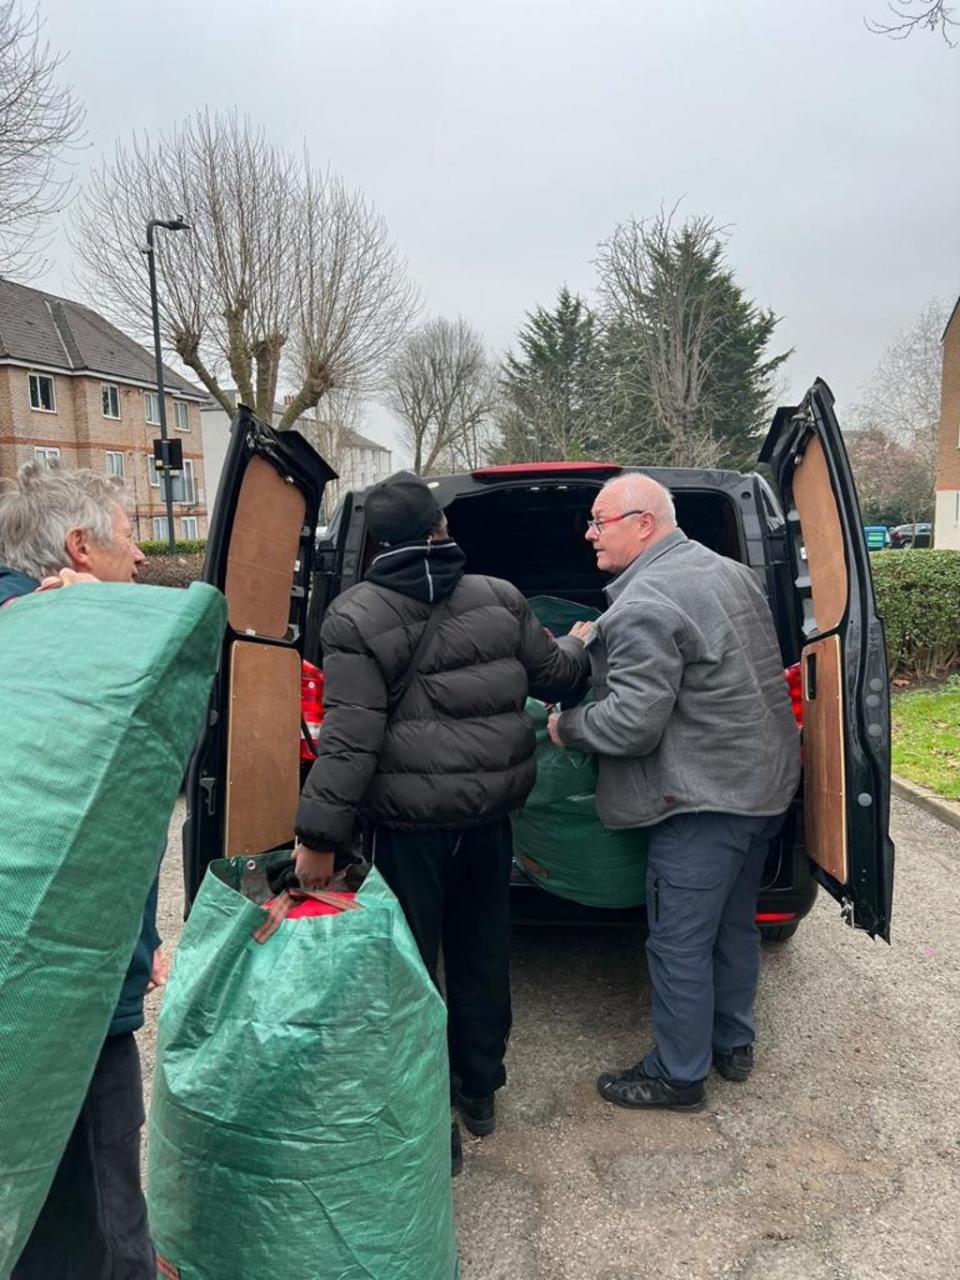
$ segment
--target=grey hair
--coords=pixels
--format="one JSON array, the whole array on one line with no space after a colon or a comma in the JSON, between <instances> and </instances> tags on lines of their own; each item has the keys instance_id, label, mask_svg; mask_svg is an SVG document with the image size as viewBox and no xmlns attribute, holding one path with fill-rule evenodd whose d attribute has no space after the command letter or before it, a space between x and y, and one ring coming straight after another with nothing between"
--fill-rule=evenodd
<instances>
[{"instance_id":1,"label":"grey hair","mask_svg":"<svg viewBox=\"0 0 960 1280\"><path fill-rule=\"evenodd\" d=\"M603 485L603 489L617 487L618 492L622 492L628 506L635 506L647 510L655 517L656 527L670 529L676 527L676 514L674 500L669 490L651 477L641 472L629 472L613 478Z\"/></svg>"},{"instance_id":2,"label":"grey hair","mask_svg":"<svg viewBox=\"0 0 960 1280\"><path fill-rule=\"evenodd\" d=\"M67 471L43 462L30 462L21 467L15 481L10 482L0 497L0 564L38 579L57 574L61 568L70 566L64 543L70 529L83 529L98 545L107 546L113 541L115 509L125 505L124 491L118 479L90 470Z\"/></svg>"}]
</instances>

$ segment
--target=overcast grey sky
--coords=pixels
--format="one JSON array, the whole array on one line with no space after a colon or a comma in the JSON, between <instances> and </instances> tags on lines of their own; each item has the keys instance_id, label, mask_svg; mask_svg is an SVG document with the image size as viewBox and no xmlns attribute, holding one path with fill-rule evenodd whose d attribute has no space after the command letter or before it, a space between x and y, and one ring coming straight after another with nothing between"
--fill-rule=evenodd
<instances>
[{"instance_id":1,"label":"overcast grey sky","mask_svg":"<svg viewBox=\"0 0 960 1280\"><path fill-rule=\"evenodd\" d=\"M92 158L136 127L156 130L199 107L237 105L292 148L307 142L312 157L362 189L385 217L433 314L466 316L496 353L510 345L527 309L552 302L561 283L592 296L596 247L620 221L676 202L730 226L729 259L748 293L783 317L775 349L793 346L788 394L799 395L817 373L831 382L841 407L854 401L882 350L933 295L952 303L960 291L960 52L926 31L898 43L868 33L863 16L884 17L886 0L580 0L308 0L169 0L150 6L118 0L40 0L52 44L70 53L66 71L87 106ZM42 286L76 296L67 249L61 242ZM367 430L391 444L387 414L374 411Z\"/></svg>"}]
</instances>

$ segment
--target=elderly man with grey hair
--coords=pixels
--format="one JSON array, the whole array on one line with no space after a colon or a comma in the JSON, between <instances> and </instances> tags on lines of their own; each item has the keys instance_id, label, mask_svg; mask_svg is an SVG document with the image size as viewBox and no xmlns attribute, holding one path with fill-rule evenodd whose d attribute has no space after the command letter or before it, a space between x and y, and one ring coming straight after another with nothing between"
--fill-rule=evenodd
<instances>
[{"instance_id":1,"label":"elderly man with grey hair","mask_svg":"<svg viewBox=\"0 0 960 1280\"><path fill-rule=\"evenodd\" d=\"M10 1280L154 1280L155 1264L140 1177L140 1133L144 1118L142 1080L134 1032L142 1026L144 992L166 981L166 965L155 926L157 887L155 883L147 900L141 934L122 987L119 1000L81 1111L36 1224ZM144 557L134 541L121 487L112 479L89 470L64 471L31 462L0 496L0 606L17 607L16 598L43 588L89 581L133 582Z\"/></svg>"},{"instance_id":2,"label":"elderly man with grey hair","mask_svg":"<svg viewBox=\"0 0 960 1280\"><path fill-rule=\"evenodd\" d=\"M575 631L589 642L596 701L551 717L548 725L554 742L598 755L597 813L609 828L649 828L647 895L649 964L655 1044L635 1067L599 1076L598 1089L603 1099L623 1107L698 1110L705 1104L704 1083L712 1064L727 1080L746 1081L753 1065L754 1003L759 971L759 936L754 917L767 848L796 792L800 774L799 739L784 678L782 658L766 598L751 570L687 538L677 526L671 494L650 477L635 473L616 478L597 493L587 531L600 570L616 575L607 587L608 607L595 624L579 624Z\"/></svg>"}]
</instances>

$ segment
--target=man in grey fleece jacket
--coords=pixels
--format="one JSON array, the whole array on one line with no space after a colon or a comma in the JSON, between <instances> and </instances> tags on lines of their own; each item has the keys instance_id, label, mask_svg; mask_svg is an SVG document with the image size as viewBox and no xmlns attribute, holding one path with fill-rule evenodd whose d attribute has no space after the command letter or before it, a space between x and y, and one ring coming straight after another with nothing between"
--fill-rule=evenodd
<instances>
[{"instance_id":1,"label":"man in grey fleece jacket","mask_svg":"<svg viewBox=\"0 0 960 1280\"><path fill-rule=\"evenodd\" d=\"M649 928L647 951L653 994L654 1047L632 1069L601 1075L597 1085L602 1097L620 1106L698 1110L704 1105L704 1082L712 1062L727 1079L746 1080L753 1064L753 1005L759 973L759 934L753 919L767 847L797 789L800 775L799 735L791 710L777 638L764 594L751 570L688 539L677 527L671 494L649 477L632 473L609 482L597 495L586 537L593 543L599 569L618 575L606 589L609 605L596 624L579 624L574 633L588 640L596 701L550 718L553 742L594 753L599 757L598 814L608 828L650 827L647 893Z\"/></svg>"}]
</instances>

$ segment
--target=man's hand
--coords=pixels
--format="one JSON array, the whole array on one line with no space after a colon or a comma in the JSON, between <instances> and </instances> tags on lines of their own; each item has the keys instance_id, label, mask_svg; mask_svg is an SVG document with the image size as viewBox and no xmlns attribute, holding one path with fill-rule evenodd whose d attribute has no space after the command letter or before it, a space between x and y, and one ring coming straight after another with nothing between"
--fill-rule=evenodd
<instances>
[{"instance_id":1,"label":"man's hand","mask_svg":"<svg viewBox=\"0 0 960 1280\"><path fill-rule=\"evenodd\" d=\"M595 631L596 627L594 622L589 620L582 620L575 623L571 628L568 634L580 640L585 644L589 642Z\"/></svg>"},{"instance_id":2,"label":"man's hand","mask_svg":"<svg viewBox=\"0 0 960 1280\"><path fill-rule=\"evenodd\" d=\"M95 583L100 580L94 575L87 572L78 571L68 568L62 568L57 575L51 576L43 579L37 591L44 591L65 586L70 586L85 583Z\"/></svg>"},{"instance_id":3,"label":"man's hand","mask_svg":"<svg viewBox=\"0 0 960 1280\"><path fill-rule=\"evenodd\" d=\"M162 947L158 947L153 954L152 967L150 977L146 989L148 993L154 990L165 986L168 980L170 971L170 961Z\"/></svg>"},{"instance_id":4,"label":"man's hand","mask_svg":"<svg viewBox=\"0 0 960 1280\"><path fill-rule=\"evenodd\" d=\"M294 847L293 854L296 874L303 888L324 888L332 877L334 869L334 852L317 852L299 842Z\"/></svg>"},{"instance_id":5,"label":"man's hand","mask_svg":"<svg viewBox=\"0 0 960 1280\"><path fill-rule=\"evenodd\" d=\"M558 748L565 749L565 745L560 736L558 728L559 712L549 716L547 722L548 733L552 741Z\"/></svg>"}]
</instances>

